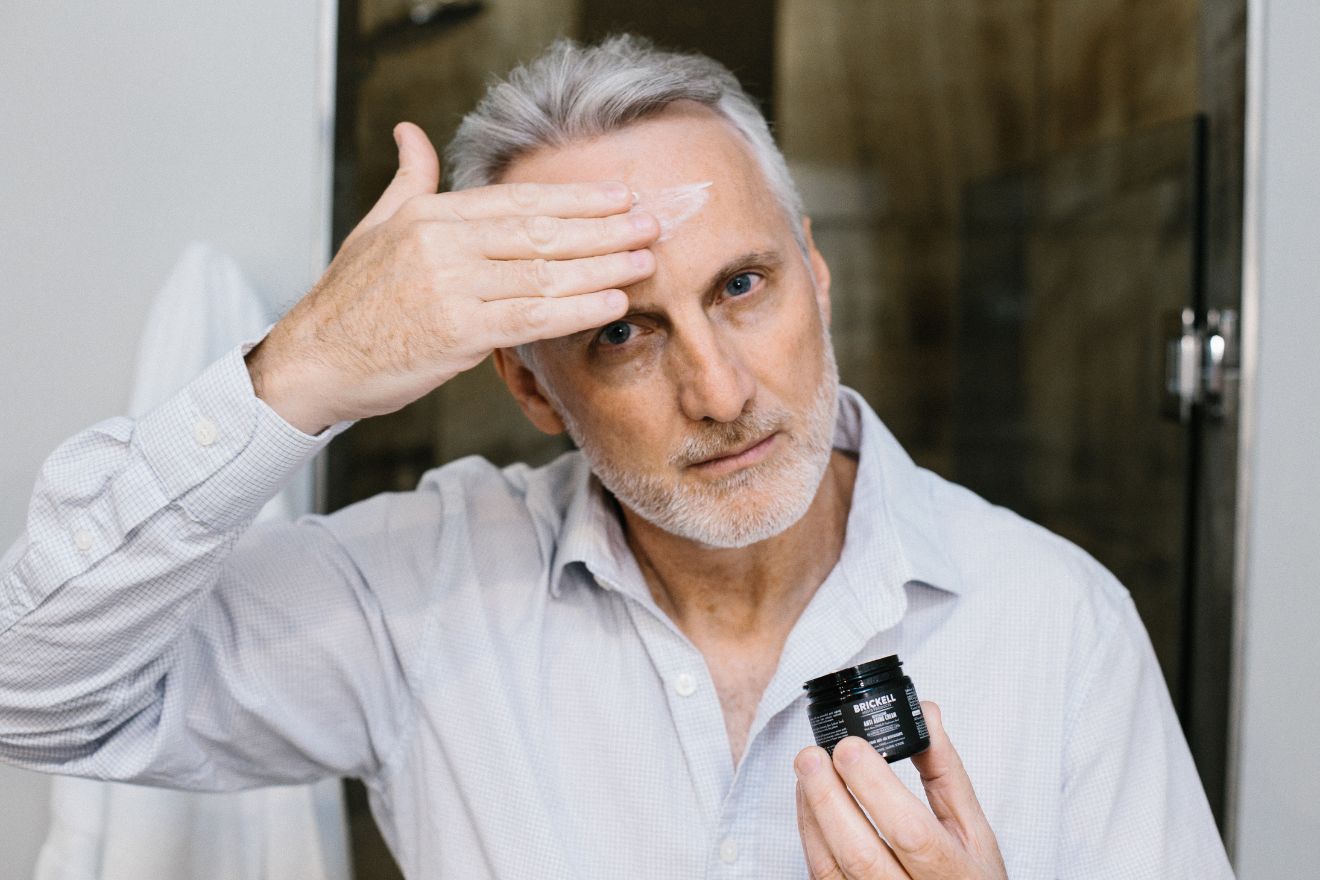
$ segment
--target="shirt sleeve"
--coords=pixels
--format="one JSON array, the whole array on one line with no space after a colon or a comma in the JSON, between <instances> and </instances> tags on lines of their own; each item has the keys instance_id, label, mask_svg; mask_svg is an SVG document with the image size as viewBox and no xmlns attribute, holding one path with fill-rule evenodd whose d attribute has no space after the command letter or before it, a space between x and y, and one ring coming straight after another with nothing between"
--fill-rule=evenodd
<instances>
[{"instance_id":1,"label":"shirt sleeve","mask_svg":"<svg viewBox=\"0 0 1320 880\"><path fill-rule=\"evenodd\" d=\"M234 348L171 398L138 420L113 417L63 442L44 463L31 497L25 531L0 561L0 759L35 770L212 791L372 772L395 728L398 684L390 642L352 557L317 517L251 525L263 506L295 472L352 422L341 422L312 437L292 427L254 394L243 358L255 341Z\"/></svg>"},{"instance_id":2,"label":"shirt sleeve","mask_svg":"<svg viewBox=\"0 0 1320 880\"><path fill-rule=\"evenodd\" d=\"M1060 847L1061 878L1123 877L1128 878L1216 880L1233 876L1151 643L1130 596L1107 573L1099 622L1088 621L1074 647L1078 670L1066 719Z\"/></svg>"}]
</instances>

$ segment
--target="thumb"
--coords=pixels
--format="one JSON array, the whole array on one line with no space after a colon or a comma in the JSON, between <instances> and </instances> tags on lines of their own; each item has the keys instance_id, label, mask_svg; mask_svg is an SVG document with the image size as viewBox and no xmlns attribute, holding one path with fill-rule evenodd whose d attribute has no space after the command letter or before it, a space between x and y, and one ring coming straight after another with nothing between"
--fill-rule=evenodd
<instances>
[{"instance_id":1,"label":"thumb","mask_svg":"<svg viewBox=\"0 0 1320 880\"><path fill-rule=\"evenodd\" d=\"M398 168L394 177L373 207L354 229L346 242L392 217L406 201L415 196L433 194L438 190L440 176L440 163L435 149L421 128L411 122L400 122L394 129L393 134L398 150Z\"/></svg>"}]
</instances>

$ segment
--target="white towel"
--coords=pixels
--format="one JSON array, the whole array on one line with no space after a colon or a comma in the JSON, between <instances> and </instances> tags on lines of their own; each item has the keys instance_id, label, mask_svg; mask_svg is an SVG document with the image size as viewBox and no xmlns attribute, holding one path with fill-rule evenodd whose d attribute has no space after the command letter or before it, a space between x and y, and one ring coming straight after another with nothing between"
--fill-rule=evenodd
<instances>
[{"instance_id":1,"label":"white towel","mask_svg":"<svg viewBox=\"0 0 1320 880\"><path fill-rule=\"evenodd\" d=\"M339 779L331 779L309 786L278 787L227 794L201 794L56 776L52 789L52 824L37 864L35 880L350 880L345 818ZM204 244L189 244L151 307L139 344L129 413L136 417L162 402L236 344L262 334L277 317L231 259ZM314 476L307 467L262 509L258 518L292 518L312 509Z\"/></svg>"}]
</instances>

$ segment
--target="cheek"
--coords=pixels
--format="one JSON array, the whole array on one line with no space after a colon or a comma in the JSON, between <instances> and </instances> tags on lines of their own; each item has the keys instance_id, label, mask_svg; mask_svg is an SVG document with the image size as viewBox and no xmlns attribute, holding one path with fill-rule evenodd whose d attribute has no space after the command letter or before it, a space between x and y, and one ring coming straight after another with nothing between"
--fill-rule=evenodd
<instances>
[{"instance_id":1,"label":"cheek","mask_svg":"<svg viewBox=\"0 0 1320 880\"><path fill-rule=\"evenodd\" d=\"M603 393L624 396L646 393L643 387L655 380L663 364L664 342L662 335L654 331L648 331L617 351L604 348L589 350L583 354L581 373L586 384Z\"/></svg>"},{"instance_id":2,"label":"cheek","mask_svg":"<svg viewBox=\"0 0 1320 880\"><path fill-rule=\"evenodd\" d=\"M590 402L588 406L575 407L581 429L595 446L617 461L642 461L663 450L667 436L663 407L664 396L659 389L640 381L636 383L592 383L590 387L574 388L577 402Z\"/></svg>"},{"instance_id":3,"label":"cheek","mask_svg":"<svg viewBox=\"0 0 1320 880\"><path fill-rule=\"evenodd\" d=\"M820 313L813 294L809 289L794 296L760 321L748 324L741 331L745 337L749 356L760 371L779 378L776 384L814 376L814 365L819 358L823 337Z\"/></svg>"}]
</instances>

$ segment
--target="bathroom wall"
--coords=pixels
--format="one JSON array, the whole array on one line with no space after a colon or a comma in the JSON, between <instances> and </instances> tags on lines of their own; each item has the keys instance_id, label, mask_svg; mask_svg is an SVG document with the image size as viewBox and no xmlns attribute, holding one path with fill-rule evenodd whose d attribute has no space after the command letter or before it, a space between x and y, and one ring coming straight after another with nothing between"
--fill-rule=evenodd
<instances>
[{"instance_id":1,"label":"bathroom wall","mask_svg":"<svg viewBox=\"0 0 1320 880\"><path fill-rule=\"evenodd\" d=\"M1255 0L1248 6L1252 30L1250 70L1252 120L1248 135L1244 308L1249 348L1244 354L1243 475L1244 496L1240 540L1242 586L1237 670L1239 735L1233 748L1236 863L1241 880L1315 877L1320 858L1320 758L1320 700L1316 700L1315 670L1320 669L1320 640L1315 637L1320 614L1320 537L1320 398L1314 390L1320 367L1316 333L1320 325L1320 260L1315 231L1320 228L1320 185L1315 146L1320 140L1320 96L1314 88L1320 71L1315 45L1320 33L1320 8L1310 0Z\"/></svg>"},{"instance_id":2,"label":"bathroom wall","mask_svg":"<svg viewBox=\"0 0 1320 880\"><path fill-rule=\"evenodd\" d=\"M316 277L327 249L329 164L323 137L329 71L325 40L332 32L334 4L320 0L236 0L221 4L171 4L126 0L113 6L79 3L0 3L0 83L0 272L4 320L0 322L0 412L4 417L0 481L0 542L7 546L22 529L29 495L41 462L63 438L101 419L121 413L127 403L137 337L149 303L188 240L205 239L233 254L275 302L293 302ZM28 880L47 825L47 778L0 766L0 880Z\"/></svg>"}]
</instances>

